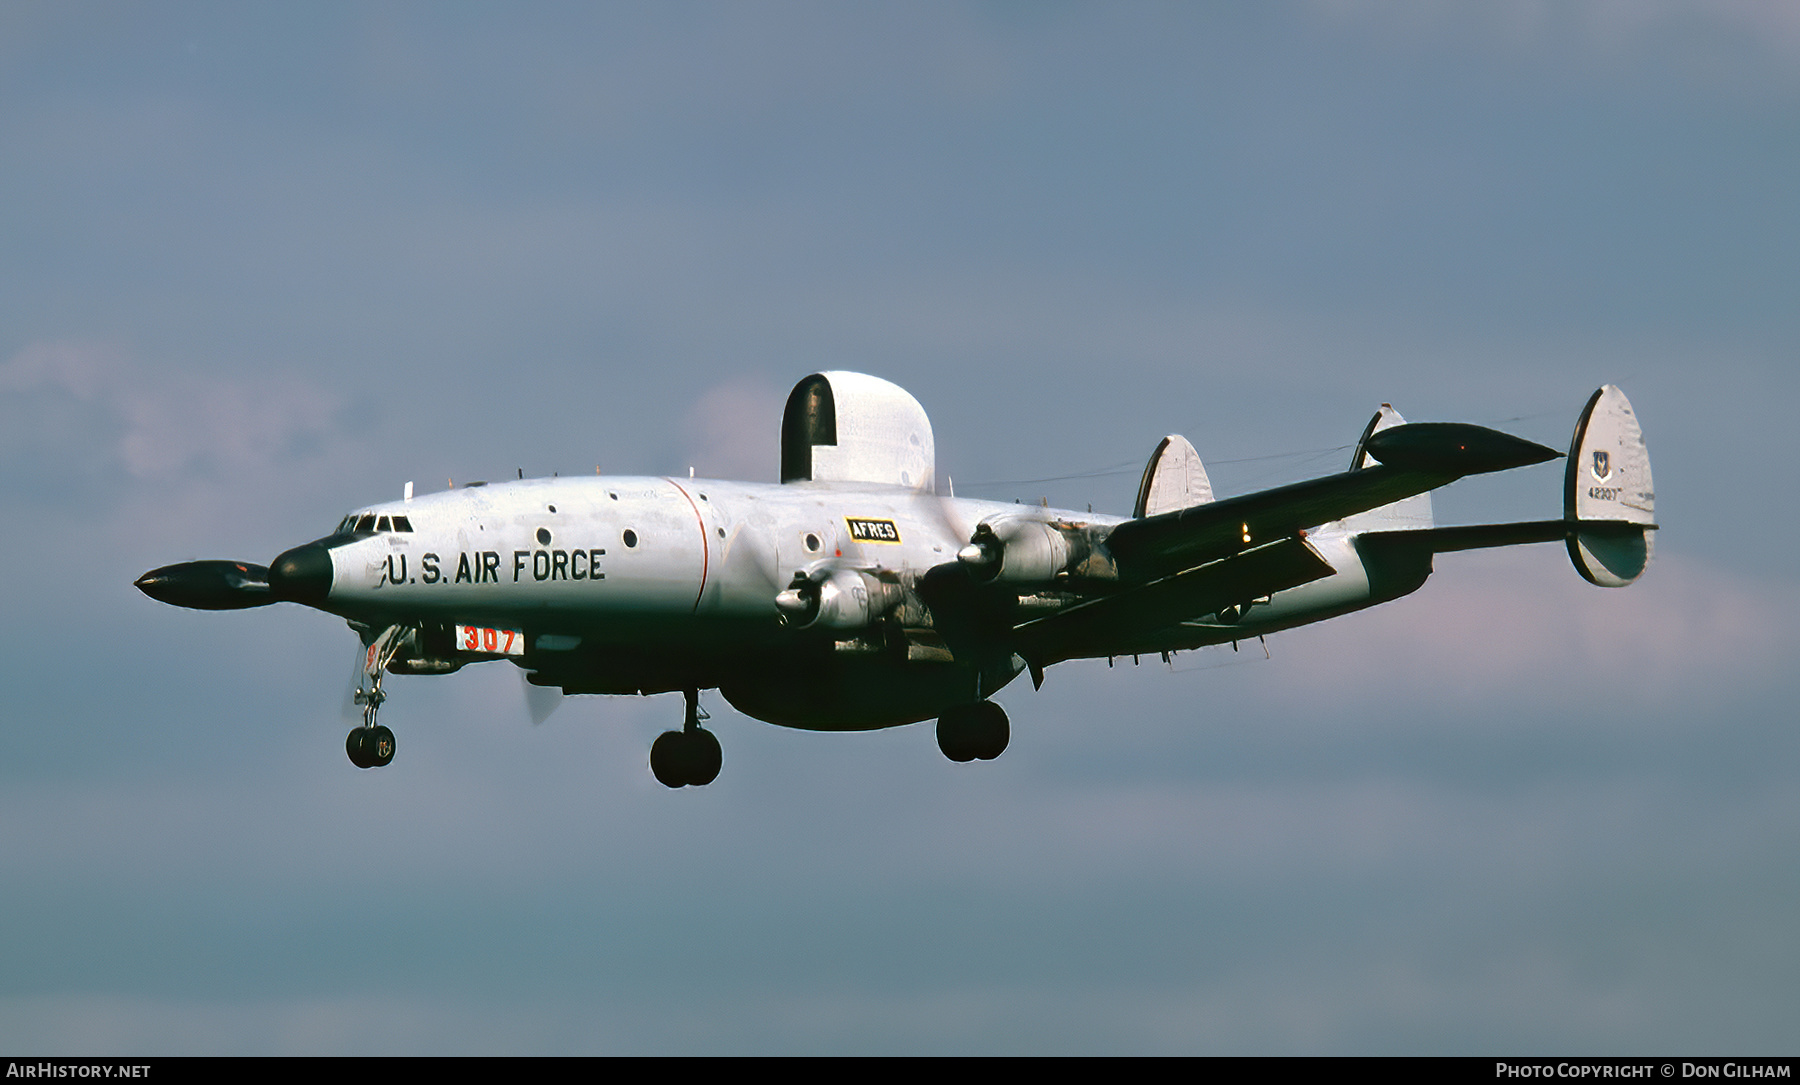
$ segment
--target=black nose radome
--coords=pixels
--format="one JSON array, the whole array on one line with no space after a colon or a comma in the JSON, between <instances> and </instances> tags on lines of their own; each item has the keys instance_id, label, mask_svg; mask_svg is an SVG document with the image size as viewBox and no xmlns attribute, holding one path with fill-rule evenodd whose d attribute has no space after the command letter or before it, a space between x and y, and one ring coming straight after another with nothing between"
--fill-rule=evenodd
<instances>
[{"instance_id":1,"label":"black nose radome","mask_svg":"<svg viewBox=\"0 0 1800 1085\"><path fill-rule=\"evenodd\" d=\"M192 609L211 610L241 609L265 605L276 601L270 591L269 570L261 565L223 560L202 560L166 566L146 573L133 583L152 599L168 604Z\"/></svg>"},{"instance_id":2,"label":"black nose radome","mask_svg":"<svg viewBox=\"0 0 1800 1085\"><path fill-rule=\"evenodd\" d=\"M268 581L271 594L277 599L316 606L326 600L333 582L333 566L329 550L318 543L309 543L289 550L278 556L269 570Z\"/></svg>"}]
</instances>

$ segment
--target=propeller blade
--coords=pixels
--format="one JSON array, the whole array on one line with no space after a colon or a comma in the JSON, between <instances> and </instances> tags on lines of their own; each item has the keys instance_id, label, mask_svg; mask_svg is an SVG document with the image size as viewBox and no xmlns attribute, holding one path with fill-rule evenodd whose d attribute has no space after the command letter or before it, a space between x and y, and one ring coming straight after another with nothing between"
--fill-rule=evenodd
<instances>
[{"instance_id":1,"label":"propeller blade","mask_svg":"<svg viewBox=\"0 0 1800 1085\"><path fill-rule=\"evenodd\" d=\"M560 687L537 685L530 682L527 673L521 669L519 673L523 684L527 711L534 725L542 725L563 702L564 695Z\"/></svg>"}]
</instances>

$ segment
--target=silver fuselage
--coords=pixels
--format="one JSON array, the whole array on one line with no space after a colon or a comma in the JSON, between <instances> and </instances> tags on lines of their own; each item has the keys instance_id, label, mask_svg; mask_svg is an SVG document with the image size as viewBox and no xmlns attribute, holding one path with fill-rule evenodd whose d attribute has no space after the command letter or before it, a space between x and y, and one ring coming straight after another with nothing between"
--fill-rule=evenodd
<instances>
[{"instance_id":1,"label":"silver fuselage","mask_svg":"<svg viewBox=\"0 0 1800 1085\"><path fill-rule=\"evenodd\" d=\"M313 604L371 630L398 624L442 631L468 625L520 631L526 651L512 658L541 681L578 692L628 693L717 686L750 715L794 726L836 729L879 727L931 717L948 701L990 694L1024 669L1003 641L974 658L965 652L952 662L882 652L864 635L789 627L774 600L796 575L820 564L895 574L907 581L950 563L981 521L1007 516L1105 528L1121 518L1033 506L941 497L909 488L827 483L760 484L719 480L597 476L525 480L456 489L363 508L357 516L404 517L411 528L326 538L331 564L330 592ZM1186 647L1237 640L1357 608L1392 594L1373 590L1349 531L1325 524L1308 539L1336 574L1270 597L1228 615L1193 615L1177 636ZM459 663L490 657L449 644Z\"/></svg>"}]
</instances>

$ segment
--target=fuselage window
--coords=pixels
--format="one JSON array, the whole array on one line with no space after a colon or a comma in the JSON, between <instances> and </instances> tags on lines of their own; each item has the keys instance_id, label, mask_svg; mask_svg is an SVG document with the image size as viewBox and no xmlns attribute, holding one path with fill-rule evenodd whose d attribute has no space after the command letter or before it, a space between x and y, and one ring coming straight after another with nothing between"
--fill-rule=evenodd
<instances>
[{"instance_id":1,"label":"fuselage window","mask_svg":"<svg viewBox=\"0 0 1800 1085\"><path fill-rule=\"evenodd\" d=\"M623 533L623 541L626 547L633 548L638 544L638 537L634 530L630 529L626 529Z\"/></svg>"}]
</instances>

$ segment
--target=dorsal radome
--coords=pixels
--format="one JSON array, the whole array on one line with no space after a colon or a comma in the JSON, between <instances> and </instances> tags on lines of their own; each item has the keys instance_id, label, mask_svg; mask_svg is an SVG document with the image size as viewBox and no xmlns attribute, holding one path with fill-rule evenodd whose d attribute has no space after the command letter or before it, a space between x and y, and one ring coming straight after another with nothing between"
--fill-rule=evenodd
<instances>
[{"instance_id":1,"label":"dorsal radome","mask_svg":"<svg viewBox=\"0 0 1800 1085\"><path fill-rule=\"evenodd\" d=\"M935 492L935 453L931 425L923 408L909 393L891 382L859 373L832 371L812 374L796 384L787 401L781 431L781 478L784 483L802 481L888 485Z\"/></svg>"}]
</instances>

